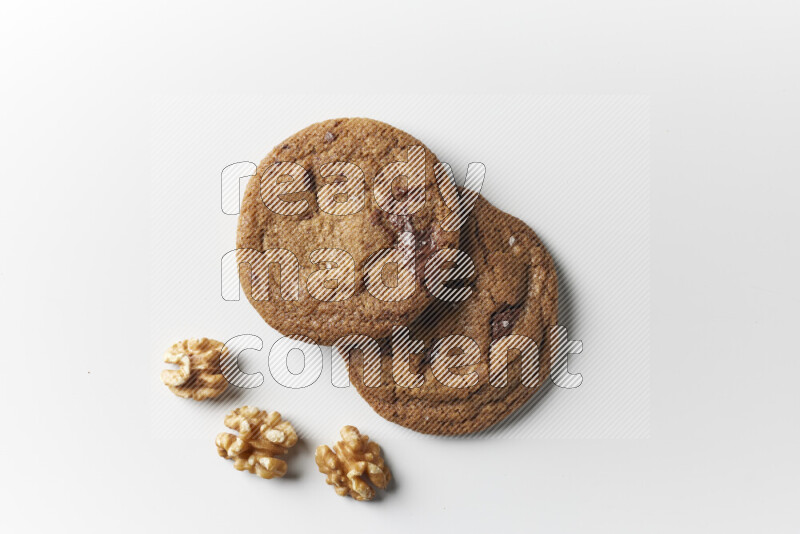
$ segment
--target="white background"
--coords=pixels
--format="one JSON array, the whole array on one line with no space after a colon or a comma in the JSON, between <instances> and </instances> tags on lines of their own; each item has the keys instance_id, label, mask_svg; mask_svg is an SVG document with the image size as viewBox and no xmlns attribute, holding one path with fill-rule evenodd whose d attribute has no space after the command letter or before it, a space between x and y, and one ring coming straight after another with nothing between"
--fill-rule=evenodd
<instances>
[{"instance_id":1,"label":"white background","mask_svg":"<svg viewBox=\"0 0 800 534\"><path fill-rule=\"evenodd\" d=\"M29 4L0 8L0 43L4 73L1 133L6 173L0 223L3 251L0 278L7 364L0 378L3 424L0 526L28 531L185 530L412 530L471 529L630 532L797 530L798 420L800 397L791 380L799 368L791 340L798 301L796 149L798 137L797 8L792 2L542 2L535 5L406 2L382 11L375 2L308 5L220 4L214 9L187 4ZM168 437L153 415L153 337L183 334L180 299L157 321L151 307L154 233L151 192L154 109L165 95L252 101L277 93L417 93L646 95L650 103L650 405L646 437L637 439L537 436L467 440L389 436L384 445L399 482L380 503L364 504L336 497L310 463L311 442L289 458L295 476L269 482L235 471L194 438L182 438L185 421ZM448 131L399 124L446 153ZM558 250L557 228L543 226L532 215L524 217ZM517 214L523 201L486 195ZM182 254L172 260L191 265L199 258Z\"/></svg>"}]
</instances>

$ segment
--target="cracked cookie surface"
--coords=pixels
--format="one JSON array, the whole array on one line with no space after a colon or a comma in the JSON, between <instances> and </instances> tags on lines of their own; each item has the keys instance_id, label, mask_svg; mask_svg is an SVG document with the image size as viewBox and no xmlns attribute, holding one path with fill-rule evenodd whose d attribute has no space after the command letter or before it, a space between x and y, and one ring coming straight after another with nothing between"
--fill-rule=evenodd
<instances>
[{"instance_id":1,"label":"cracked cookie surface","mask_svg":"<svg viewBox=\"0 0 800 534\"><path fill-rule=\"evenodd\" d=\"M412 321L434 299L422 284L425 261L439 248L457 247L459 232L443 232L440 223L449 213L436 186L434 169L437 159L418 139L387 124L369 119L356 118L329 120L309 126L276 146L262 161L246 189L238 224L237 248L258 251L286 249L299 261L299 292L296 300L283 299L279 277L288 275L272 266L265 272L250 274L247 269L240 269L240 282L250 302L268 324L283 334L308 336L321 345L329 345L342 336L357 333L382 338L390 333L392 326ZM409 298L396 301L380 300L367 291L364 280L365 266L372 255L383 249L398 246L398 235L407 231L414 235L416 251L416 288ZM424 148L424 204L410 215L394 215L380 208L373 191L376 176L389 164L409 159L410 146ZM271 191L261 191L261 178L272 166L296 163L307 171L305 190L276 196L307 208L292 215L282 215L267 208L261 198ZM345 161L363 171L363 209L344 215L331 213L338 202L358 196L354 167L347 176L337 175L330 169L321 174L323 165ZM338 262L313 261L312 253L321 249L345 250L352 258L353 277L342 276L337 283L315 273L342 265ZM396 201L422 192L410 191L408 179L396 179L391 190ZM309 292L310 276L319 284L315 288L330 295L347 296L343 300L327 301ZM260 282L258 277L268 277L268 298L255 299L253 289ZM244 261L240 250L239 261Z\"/></svg>"},{"instance_id":2,"label":"cracked cookie surface","mask_svg":"<svg viewBox=\"0 0 800 534\"><path fill-rule=\"evenodd\" d=\"M373 373L363 350L344 351L349 357L349 373L351 382L377 413L386 419L419 432L444 435L466 434L483 430L511 415L536 393L549 378L550 363L547 333L557 320L557 279L553 260L533 230L520 220L492 206L479 196L474 209L461 231L460 248L470 256L475 266L475 276L464 283L473 293L461 303L435 302L409 325L410 339L424 342L424 349L409 357L409 366L393 374L391 345L388 339L381 341L380 370ZM538 349L538 374L532 376L532 359L523 357L523 350L505 350L510 335L525 336L535 342ZM498 354L507 354L507 372L503 374L500 357L490 366L489 354L492 343L497 343ZM453 335L471 339L476 344L442 344L435 350L438 341ZM424 381L420 387L404 387L396 382L410 384L414 380L410 375L422 376ZM449 369L457 376L447 376L443 374L443 369ZM450 360L439 360L449 354Z\"/></svg>"}]
</instances>

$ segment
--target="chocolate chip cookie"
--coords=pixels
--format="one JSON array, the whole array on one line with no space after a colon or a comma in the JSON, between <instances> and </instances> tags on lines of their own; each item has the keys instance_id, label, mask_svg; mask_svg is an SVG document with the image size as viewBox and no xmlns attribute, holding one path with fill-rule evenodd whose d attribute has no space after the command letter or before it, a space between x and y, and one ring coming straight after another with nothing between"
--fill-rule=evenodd
<instances>
[{"instance_id":1,"label":"chocolate chip cookie","mask_svg":"<svg viewBox=\"0 0 800 534\"><path fill-rule=\"evenodd\" d=\"M520 220L497 209L480 196L472 213L461 230L461 250L467 253L474 263L474 276L453 282L451 289L469 289L470 295L461 302L436 301L404 330L396 331L391 340L381 340L379 354L362 343L336 347L339 353L349 357L350 382L379 415L393 422L423 433L446 435L464 434L482 430L504 419L524 404L549 378L550 365L548 331L557 322L557 280L553 260L533 230ZM397 360L398 351L402 351L407 358Z\"/></svg>"},{"instance_id":2,"label":"chocolate chip cookie","mask_svg":"<svg viewBox=\"0 0 800 534\"><path fill-rule=\"evenodd\" d=\"M284 335L310 336L317 344L329 345L342 336L356 333L379 337L388 335L394 325L409 323L434 300L423 284L426 261L437 250L458 245L459 231L444 231L441 226L449 211L437 187L433 169L438 160L418 139L385 123L363 118L329 120L311 125L277 145L262 161L247 187L239 219L237 238L238 261L251 268L240 268L240 281L248 299L266 322ZM394 262L381 251L400 250L403 260Z\"/></svg>"}]
</instances>

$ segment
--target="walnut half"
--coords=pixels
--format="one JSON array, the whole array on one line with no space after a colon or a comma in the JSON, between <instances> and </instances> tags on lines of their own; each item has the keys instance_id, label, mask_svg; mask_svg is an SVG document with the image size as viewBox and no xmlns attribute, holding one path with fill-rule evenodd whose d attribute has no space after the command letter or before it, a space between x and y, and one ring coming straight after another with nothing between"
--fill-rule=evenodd
<instances>
[{"instance_id":1,"label":"walnut half","mask_svg":"<svg viewBox=\"0 0 800 534\"><path fill-rule=\"evenodd\" d=\"M172 345L165 354L164 362L178 365L179 369L170 369L161 371L161 381L176 395L183 398L191 398L199 401L221 395L227 387L228 383L222 374L220 360L226 352L224 343L206 338L181 341Z\"/></svg>"},{"instance_id":2,"label":"walnut half","mask_svg":"<svg viewBox=\"0 0 800 534\"><path fill-rule=\"evenodd\" d=\"M286 453L298 440L296 432L290 423L282 420L278 412L267 412L254 407L244 406L232 411L224 420L225 425L239 433L238 437L229 433L220 433L216 439L216 445L220 456L227 459L233 459L235 469L248 471L266 479L285 476L287 469L286 462L274 457Z\"/></svg>"},{"instance_id":3,"label":"walnut half","mask_svg":"<svg viewBox=\"0 0 800 534\"><path fill-rule=\"evenodd\" d=\"M391 479L391 474L380 453L380 448L378 444L370 441L367 435L361 435L356 427L350 426L344 426L340 432L342 440L337 443L332 451L327 445L320 445L316 451L315 459L321 473L327 475L326 483L333 486L337 494L343 496L349 495L359 501L371 500L375 495L375 490L367 483L368 479L376 488L385 489Z\"/></svg>"}]
</instances>

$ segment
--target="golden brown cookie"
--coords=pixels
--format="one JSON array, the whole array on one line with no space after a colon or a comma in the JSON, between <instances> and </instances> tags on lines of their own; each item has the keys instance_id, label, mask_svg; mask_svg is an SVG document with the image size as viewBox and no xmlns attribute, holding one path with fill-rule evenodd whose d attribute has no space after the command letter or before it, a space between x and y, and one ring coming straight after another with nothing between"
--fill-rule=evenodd
<instances>
[{"instance_id":1,"label":"golden brown cookie","mask_svg":"<svg viewBox=\"0 0 800 534\"><path fill-rule=\"evenodd\" d=\"M461 231L461 248L474 261L475 275L463 284L472 291L467 299L456 304L438 300L409 325L410 343L397 339L381 341L380 365L362 349L339 351L344 355L349 354L349 373L352 384L379 415L393 422L423 433L446 435L464 434L482 430L504 419L524 404L549 379L550 363L547 332L557 322L557 279L553 260L531 228L518 219L497 209L480 196L472 213ZM408 357L406 366L399 360L393 360L391 352L398 353L398 348L417 353ZM425 345L413 347L414 340ZM539 357L531 346L534 341Z\"/></svg>"},{"instance_id":2,"label":"golden brown cookie","mask_svg":"<svg viewBox=\"0 0 800 534\"><path fill-rule=\"evenodd\" d=\"M302 335L328 346L342 336L356 333L379 337L388 336L393 325L409 323L434 299L422 284L425 262L436 249L457 246L459 231L447 232L440 227L448 212L435 181L434 169L437 159L419 140L389 125L367 118L327 120L310 126L281 142L264 158L247 187L239 219L237 240L238 262L251 264L252 272L240 268L240 281L249 300L266 322L285 335ZM371 271L382 249L408 250L412 236L415 250L409 263L400 268ZM402 173L403 163L420 162L410 177ZM257 260L264 251L275 251L265 260ZM261 268L252 268L257 261L264 261ZM291 265L296 261L299 270L293 271Z\"/></svg>"}]
</instances>

